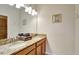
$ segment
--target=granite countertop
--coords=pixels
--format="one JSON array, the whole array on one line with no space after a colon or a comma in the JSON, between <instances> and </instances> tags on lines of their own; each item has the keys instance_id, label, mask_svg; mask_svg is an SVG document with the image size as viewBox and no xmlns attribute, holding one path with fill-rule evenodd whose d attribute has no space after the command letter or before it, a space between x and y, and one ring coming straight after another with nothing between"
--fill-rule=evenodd
<instances>
[{"instance_id":1,"label":"granite countertop","mask_svg":"<svg viewBox=\"0 0 79 59\"><path fill-rule=\"evenodd\" d=\"M40 40L42 40L40 39L47 37L44 35L38 35L34 37L30 40L26 41L20 41L20 40L15 42L4 45L1 45L0 48L0 55L9 55L22 49L33 44L34 43Z\"/></svg>"}]
</instances>

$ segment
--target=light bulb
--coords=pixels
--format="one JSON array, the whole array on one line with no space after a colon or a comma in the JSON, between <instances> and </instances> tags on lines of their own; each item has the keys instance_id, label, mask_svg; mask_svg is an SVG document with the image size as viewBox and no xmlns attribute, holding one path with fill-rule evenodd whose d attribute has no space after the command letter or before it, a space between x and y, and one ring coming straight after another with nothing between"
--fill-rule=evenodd
<instances>
[{"instance_id":1,"label":"light bulb","mask_svg":"<svg viewBox=\"0 0 79 59\"><path fill-rule=\"evenodd\" d=\"M32 11L33 12L35 12L34 8Z\"/></svg>"},{"instance_id":2,"label":"light bulb","mask_svg":"<svg viewBox=\"0 0 79 59\"><path fill-rule=\"evenodd\" d=\"M37 13L33 8L32 13L33 17L35 15L37 15Z\"/></svg>"},{"instance_id":3,"label":"light bulb","mask_svg":"<svg viewBox=\"0 0 79 59\"><path fill-rule=\"evenodd\" d=\"M33 12L29 11L28 10L28 14L31 14Z\"/></svg>"},{"instance_id":4,"label":"light bulb","mask_svg":"<svg viewBox=\"0 0 79 59\"><path fill-rule=\"evenodd\" d=\"M31 14L32 12L32 7L29 7L28 10L28 14Z\"/></svg>"},{"instance_id":5,"label":"light bulb","mask_svg":"<svg viewBox=\"0 0 79 59\"><path fill-rule=\"evenodd\" d=\"M16 8L20 8L20 5L18 4L16 4Z\"/></svg>"},{"instance_id":6,"label":"light bulb","mask_svg":"<svg viewBox=\"0 0 79 59\"><path fill-rule=\"evenodd\" d=\"M27 8L30 10L28 11L32 11L32 7Z\"/></svg>"},{"instance_id":7,"label":"light bulb","mask_svg":"<svg viewBox=\"0 0 79 59\"><path fill-rule=\"evenodd\" d=\"M37 15L37 12L35 12L35 15Z\"/></svg>"},{"instance_id":8,"label":"light bulb","mask_svg":"<svg viewBox=\"0 0 79 59\"><path fill-rule=\"evenodd\" d=\"M32 16L34 16L35 15L32 11Z\"/></svg>"},{"instance_id":9,"label":"light bulb","mask_svg":"<svg viewBox=\"0 0 79 59\"><path fill-rule=\"evenodd\" d=\"M35 14L35 10L33 8L32 12L32 16L36 15Z\"/></svg>"},{"instance_id":10,"label":"light bulb","mask_svg":"<svg viewBox=\"0 0 79 59\"><path fill-rule=\"evenodd\" d=\"M28 12L28 7L25 7L25 12Z\"/></svg>"}]
</instances>

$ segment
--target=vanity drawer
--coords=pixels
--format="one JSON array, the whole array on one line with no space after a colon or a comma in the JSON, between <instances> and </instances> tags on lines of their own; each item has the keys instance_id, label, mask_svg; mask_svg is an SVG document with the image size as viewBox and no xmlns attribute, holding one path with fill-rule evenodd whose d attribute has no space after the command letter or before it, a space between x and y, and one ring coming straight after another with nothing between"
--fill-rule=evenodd
<instances>
[{"instance_id":1,"label":"vanity drawer","mask_svg":"<svg viewBox=\"0 0 79 59\"><path fill-rule=\"evenodd\" d=\"M30 46L26 48L25 48L17 53L15 54L18 55L26 55L27 54L34 49L35 49L35 44L34 44Z\"/></svg>"},{"instance_id":2,"label":"vanity drawer","mask_svg":"<svg viewBox=\"0 0 79 59\"><path fill-rule=\"evenodd\" d=\"M38 46L45 42L46 38L43 38L43 39L37 42L37 46Z\"/></svg>"}]
</instances>

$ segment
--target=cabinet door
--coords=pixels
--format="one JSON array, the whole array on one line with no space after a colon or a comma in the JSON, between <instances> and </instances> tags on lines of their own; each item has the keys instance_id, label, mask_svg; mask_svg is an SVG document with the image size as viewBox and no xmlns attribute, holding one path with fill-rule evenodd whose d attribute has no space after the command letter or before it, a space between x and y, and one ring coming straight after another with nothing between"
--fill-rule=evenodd
<instances>
[{"instance_id":1,"label":"cabinet door","mask_svg":"<svg viewBox=\"0 0 79 59\"><path fill-rule=\"evenodd\" d=\"M45 55L46 48L46 44L45 40L42 44L42 55Z\"/></svg>"},{"instance_id":2,"label":"cabinet door","mask_svg":"<svg viewBox=\"0 0 79 59\"><path fill-rule=\"evenodd\" d=\"M42 53L41 46L41 45L37 47L37 55L41 55L42 54L41 51Z\"/></svg>"},{"instance_id":3,"label":"cabinet door","mask_svg":"<svg viewBox=\"0 0 79 59\"><path fill-rule=\"evenodd\" d=\"M43 42L42 45L42 55L45 54L45 47Z\"/></svg>"},{"instance_id":4,"label":"cabinet door","mask_svg":"<svg viewBox=\"0 0 79 59\"><path fill-rule=\"evenodd\" d=\"M40 41L37 43L37 55L45 55L46 47L46 39L44 39Z\"/></svg>"}]
</instances>

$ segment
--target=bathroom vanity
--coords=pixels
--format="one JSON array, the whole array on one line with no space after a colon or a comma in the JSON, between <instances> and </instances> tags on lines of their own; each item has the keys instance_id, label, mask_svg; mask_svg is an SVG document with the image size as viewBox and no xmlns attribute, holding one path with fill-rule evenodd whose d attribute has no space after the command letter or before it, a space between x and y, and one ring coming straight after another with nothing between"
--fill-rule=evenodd
<instances>
[{"instance_id":1,"label":"bathroom vanity","mask_svg":"<svg viewBox=\"0 0 79 59\"><path fill-rule=\"evenodd\" d=\"M17 41L13 43L5 44L7 45L0 46L0 54L3 55L45 55L46 47L46 38L47 40L46 35L38 35L34 37L30 40L26 41ZM1 50L2 47L3 50ZM3 52L2 53L2 51L3 51Z\"/></svg>"}]
</instances>

